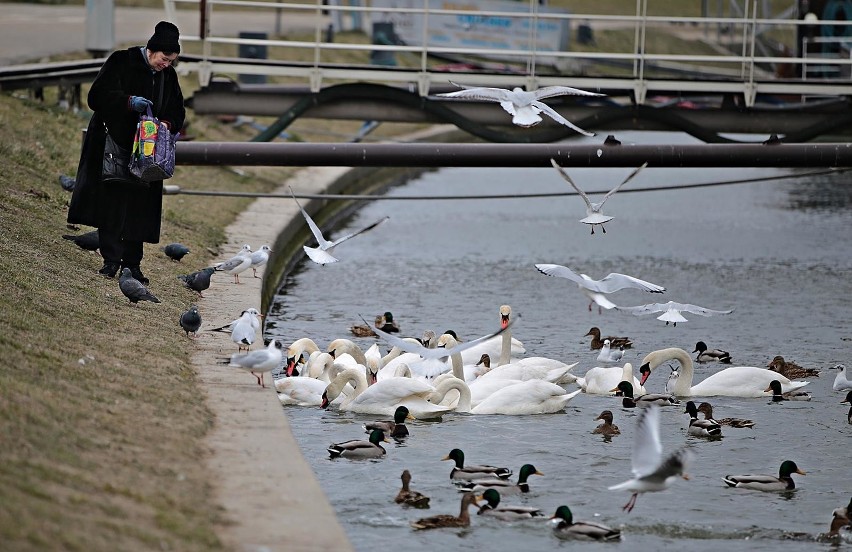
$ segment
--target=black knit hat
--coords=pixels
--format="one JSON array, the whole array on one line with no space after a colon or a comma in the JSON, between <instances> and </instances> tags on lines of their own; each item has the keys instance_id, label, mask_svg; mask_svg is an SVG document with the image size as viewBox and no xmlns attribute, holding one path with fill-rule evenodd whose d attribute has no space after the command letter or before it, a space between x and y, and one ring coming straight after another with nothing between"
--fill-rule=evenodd
<instances>
[{"instance_id":1,"label":"black knit hat","mask_svg":"<svg viewBox=\"0 0 852 552\"><path fill-rule=\"evenodd\" d=\"M178 28L172 23L165 21L161 21L156 25L154 33L147 43L147 49L153 52L180 53L179 34Z\"/></svg>"}]
</instances>

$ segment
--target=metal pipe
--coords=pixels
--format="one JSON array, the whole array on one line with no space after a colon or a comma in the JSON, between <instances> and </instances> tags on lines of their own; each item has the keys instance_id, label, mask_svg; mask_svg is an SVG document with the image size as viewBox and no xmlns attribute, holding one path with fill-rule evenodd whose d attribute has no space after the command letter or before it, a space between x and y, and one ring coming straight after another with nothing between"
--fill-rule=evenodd
<instances>
[{"instance_id":1,"label":"metal pipe","mask_svg":"<svg viewBox=\"0 0 852 552\"><path fill-rule=\"evenodd\" d=\"M208 142L178 142L176 150L176 163L183 165L394 167L550 167L551 157L564 167L636 167L646 162L652 167L852 167L852 143L786 144L638 145L573 145L568 143L546 144L479 144L409 143L404 144Z\"/></svg>"}]
</instances>

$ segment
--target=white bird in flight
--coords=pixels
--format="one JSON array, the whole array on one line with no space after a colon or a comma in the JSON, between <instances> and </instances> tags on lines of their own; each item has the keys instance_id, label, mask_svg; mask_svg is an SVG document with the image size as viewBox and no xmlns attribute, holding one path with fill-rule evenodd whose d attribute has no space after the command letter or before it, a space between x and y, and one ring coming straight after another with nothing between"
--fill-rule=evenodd
<instances>
[{"instance_id":1,"label":"white bird in flight","mask_svg":"<svg viewBox=\"0 0 852 552\"><path fill-rule=\"evenodd\" d=\"M586 206L586 217L580 220L580 222L591 226L591 235L595 233L594 229L595 225L600 225L604 234L606 232L604 224L612 220L614 217L606 215L601 212L605 202L625 184L633 178L643 169L649 164L647 162L636 169L624 180L614 188L604 195L603 199L599 202L591 202L587 194L576 185L562 167L558 165L554 159L551 159L551 164L570 185L575 189L585 202Z\"/></svg>"},{"instance_id":2,"label":"white bird in flight","mask_svg":"<svg viewBox=\"0 0 852 552\"><path fill-rule=\"evenodd\" d=\"M660 312L664 313L657 317L658 320L665 321L667 326L671 322L675 327L678 322L684 322L688 320L680 313L687 312L700 315L705 317L715 315L730 314L734 310L714 310L691 304L686 304L670 301L666 303L658 303L629 307L616 307L618 310L628 312L638 316Z\"/></svg>"},{"instance_id":3,"label":"white bird in flight","mask_svg":"<svg viewBox=\"0 0 852 552\"><path fill-rule=\"evenodd\" d=\"M546 275L568 279L576 283L581 291L590 299L589 310L592 311L592 304L597 304L601 313L601 308L609 309L616 308L615 304L608 300L605 295L626 288L634 288L653 293L662 293L666 291L664 287L630 276L618 273L611 273L600 280L594 280L584 274L578 274L564 266L553 264L536 264L535 267L541 272Z\"/></svg>"},{"instance_id":4,"label":"white bird in flight","mask_svg":"<svg viewBox=\"0 0 852 552\"><path fill-rule=\"evenodd\" d=\"M307 223L313 235L317 241L318 247L313 247L303 246L303 249L311 260L321 265L337 262L340 261L331 254L335 247L341 243L360 234L372 229L390 218L386 216L364 228L343 236L334 241L327 241L319 228L306 211L301 206L291 188L290 187L291 194Z\"/></svg>"},{"instance_id":5,"label":"white bird in flight","mask_svg":"<svg viewBox=\"0 0 852 552\"><path fill-rule=\"evenodd\" d=\"M659 434L659 406L652 404L639 410L634 436L632 452L632 470L634 478L614 486L610 486L608 490L627 490L632 492L631 498L623 508L629 513L633 508L639 493L663 491L679 477L690 479L685 472L687 465L694 456L687 448L680 448L662 461L662 447Z\"/></svg>"},{"instance_id":6,"label":"white bird in flight","mask_svg":"<svg viewBox=\"0 0 852 552\"><path fill-rule=\"evenodd\" d=\"M463 89L463 90L436 95L442 97L498 102L504 110L513 116L512 122L519 126L527 128L535 125L543 120L538 113L544 113L558 123L566 126L586 136L594 136L594 133L581 129L567 120L552 108L539 100L562 95L572 95L597 97L605 95L564 86L548 86L532 91L526 91L518 87L511 90L501 88L475 87L463 85L450 81L454 85Z\"/></svg>"}]
</instances>

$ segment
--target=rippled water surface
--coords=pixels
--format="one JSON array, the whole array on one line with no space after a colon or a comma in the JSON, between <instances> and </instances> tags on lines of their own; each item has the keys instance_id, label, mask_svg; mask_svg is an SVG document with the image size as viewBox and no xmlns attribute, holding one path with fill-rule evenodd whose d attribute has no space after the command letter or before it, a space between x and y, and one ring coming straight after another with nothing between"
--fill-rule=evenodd
<instances>
[{"instance_id":1,"label":"rippled water surface","mask_svg":"<svg viewBox=\"0 0 852 552\"><path fill-rule=\"evenodd\" d=\"M465 201L380 201L369 204L331 233L336 236L390 214L388 223L339 247L340 263L323 267L304 264L288 276L270 312L268 333L288 343L308 335L323 349L333 338L350 337L348 326L391 310L407 336L453 328L463 340L493 332L502 303L513 307L513 335L524 342L528 354L579 363L573 372L580 375L597 363L584 334L595 325L606 334L631 336L635 344L625 357L637 366L646 353L670 346L692 351L698 339L732 352L735 365L764 366L777 354L822 372L808 387L813 401L771 405L766 399L712 398L716 416L753 418L755 429L724 429L724 438L712 442L688 436L682 407L661 412L661 437L665 452L686 444L697 454L688 481L680 480L665 492L641 495L631 514L621 512L630 494L606 489L631 477L630 454L636 412L622 409L618 399L580 394L562 414L517 417L450 414L440 422L409 422L410 436L404 444L389 444L384 459L371 461L329 460L328 444L365 436L360 424L375 417L309 408L285 407L292 429L356 549L460 550L540 550L563 545L551 535L547 521L506 523L475 517L469 530L411 531L408 522L423 516L459 512L460 495L449 482L450 462L439 461L454 446L463 449L469 463L489 463L518 469L529 462L546 475L532 477L530 494L503 501L540 507L549 517L560 503L569 505L577 519L596 520L624 530L621 544L586 544L588 548L719 550L813 550L813 542L781 538L786 530L814 535L828 530L832 509L847 503L851 494L848 445L852 434L842 393L831 391L834 363L850 361L852 194L843 174L697 189L615 194L604 210L615 217L604 233L589 234L580 197ZM585 299L569 281L541 275L534 263L560 263L598 279L615 270L667 286L663 297L627 289L610 296L616 304L633 305L670 300L735 311L732 315L708 318L686 314L689 321L672 328L650 316L638 317L614 311L590 312ZM567 191L567 185L553 169L459 169L434 171L389 192L389 196L429 194L501 194ZM636 188L788 174L771 169L646 169L624 188ZM793 459L808 475L796 477L797 491L778 494L726 488L720 478L731 473L775 473L784 459ZM608 190L631 171L622 169L567 169L584 190ZM412 488L431 496L431 510L406 510L393 503L403 468L413 473ZM610 408L623 432L609 443L592 434L599 412ZM677 134L623 134L622 141L663 144L686 140ZM665 366L648 381L648 391L663 391ZM724 366L710 364L696 367L696 382ZM365 350L375 339L354 338Z\"/></svg>"}]
</instances>

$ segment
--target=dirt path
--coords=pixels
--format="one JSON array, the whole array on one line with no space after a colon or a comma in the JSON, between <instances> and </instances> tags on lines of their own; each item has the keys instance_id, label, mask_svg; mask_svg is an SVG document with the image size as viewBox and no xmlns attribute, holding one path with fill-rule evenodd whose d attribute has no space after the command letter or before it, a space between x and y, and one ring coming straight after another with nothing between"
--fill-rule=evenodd
<instances>
[{"instance_id":1,"label":"dirt path","mask_svg":"<svg viewBox=\"0 0 852 552\"><path fill-rule=\"evenodd\" d=\"M210 453L208 467L218 504L222 505L224 522L218 528L218 536L228 549L238 551L286 550L290 552L324 550L349 551L352 547L293 436L274 389L270 385L265 389L259 387L252 375L216 362L237 351L227 334L208 332L199 339L193 362L197 369L210 406L216 417L206 441ZM263 244L272 244L292 217L301 217L293 202L279 199L258 199L227 228L228 243L222 250L235 253L246 242L256 249ZM206 327L220 321L225 323L238 317L244 309L261 306L261 279L252 278L251 270L242 274L239 286L226 274L215 274L210 288L198 304ZM303 193L320 193L348 169L344 168L307 168L288 181ZM277 192L287 193L286 183ZM271 385L271 379L267 373L266 382Z\"/></svg>"}]
</instances>

